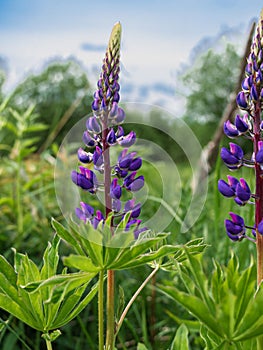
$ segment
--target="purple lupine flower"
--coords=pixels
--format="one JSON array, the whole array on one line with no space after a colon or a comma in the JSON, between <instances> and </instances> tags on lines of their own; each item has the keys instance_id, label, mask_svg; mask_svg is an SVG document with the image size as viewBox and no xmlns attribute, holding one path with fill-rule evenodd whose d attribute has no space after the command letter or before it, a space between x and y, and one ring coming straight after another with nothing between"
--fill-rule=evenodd
<instances>
[{"instance_id":1,"label":"purple lupine flower","mask_svg":"<svg viewBox=\"0 0 263 350\"><path fill-rule=\"evenodd\" d=\"M253 80L251 76L247 77L243 80L241 85L243 90L245 91L249 91L251 88Z\"/></svg>"},{"instance_id":2,"label":"purple lupine flower","mask_svg":"<svg viewBox=\"0 0 263 350\"><path fill-rule=\"evenodd\" d=\"M121 169L125 169L128 170L131 163L133 159L133 158L136 154L136 152L134 152L128 153L128 148L126 148L119 154L118 161L118 165Z\"/></svg>"},{"instance_id":3,"label":"purple lupine flower","mask_svg":"<svg viewBox=\"0 0 263 350\"><path fill-rule=\"evenodd\" d=\"M219 191L223 196L231 198L231 197L235 197L234 199L237 204L241 206L245 205L249 200L251 196L251 192L249 186L246 181L242 178L239 180L234 177L228 175L227 177L228 179L228 183L221 179L218 182L218 189Z\"/></svg>"},{"instance_id":4,"label":"purple lupine flower","mask_svg":"<svg viewBox=\"0 0 263 350\"><path fill-rule=\"evenodd\" d=\"M115 133L113 129L114 128L111 128L107 136L107 142L109 145L113 145L116 144L117 140L117 138Z\"/></svg>"},{"instance_id":5,"label":"purple lupine flower","mask_svg":"<svg viewBox=\"0 0 263 350\"><path fill-rule=\"evenodd\" d=\"M229 120L224 123L224 132L228 137L233 138L234 138L239 135L239 131L238 131L236 126L234 125L233 125Z\"/></svg>"},{"instance_id":6,"label":"purple lupine flower","mask_svg":"<svg viewBox=\"0 0 263 350\"><path fill-rule=\"evenodd\" d=\"M230 212L229 215L231 216L232 220L225 219L225 226L228 237L234 241L242 240L244 238L246 230L244 222L244 219L240 216L232 212Z\"/></svg>"},{"instance_id":7,"label":"purple lupine flower","mask_svg":"<svg viewBox=\"0 0 263 350\"><path fill-rule=\"evenodd\" d=\"M125 135L123 127L119 126L118 127L118 128L116 132L116 136L118 139L124 136Z\"/></svg>"},{"instance_id":8,"label":"purple lupine flower","mask_svg":"<svg viewBox=\"0 0 263 350\"><path fill-rule=\"evenodd\" d=\"M236 187L236 196L237 196L235 200L238 203L236 204L242 205L246 204L248 200L249 200L251 196L251 192L249 187L245 179L241 178L239 182Z\"/></svg>"},{"instance_id":9,"label":"purple lupine flower","mask_svg":"<svg viewBox=\"0 0 263 350\"><path fill-rule=\"evenodd\" d=\"M245 226L243 218L236 214L230 213L232 220L226 220L225 225L228 236L233 240L240 240L247 238L261 245L263 232L263 137L262 133L263 129L262 111L263 103L263 14L262 12L253 41L245 70L245 76L241 86L242 90L238 94L236 100L237 104L241 110L247 111L243 116L237 115L233 126L229 121L225 123L224 128L225 134L231 138L244 135L251 140L254 146L251 147L252 159L244 159L244 153L241 147L236 144L230 143L230 149L222 148L221 153L221 157L229 169L235 170L244 165L245 166L254 168L255 174L255 194L252 194L249 186L244 178L234 180L233 185L222 180L218 181L218 189L225 197L234 197L235 202L242 207L247 203L255 204L255 222L250 226ZM257 240L251 239L245 235L246 228L252 229L252 234ZM259 259L263 259L262 251L260 248ZM257 283L261 283L260 279ZM263 271L260 271L261 276Z\"/></svg>"},{"instance_id":10,"label":"purple lupine flower","mask_svg":"<svg viewBox=\"0 0 263 350\"><path fill-rule=\"evenodd\" d=\"M115 177L112 181L110 189L110 194L111 198L116 199L118 199L119 200L122 194L122 189L120 185L118 183L118 179L116 178Z\"/></svg>"},{"instance_id":11,"label":"purple lupine flower","mask_svg":"<svg viewBox=\"0 0 263 350\"><path fill-rule=\"evenodd\" d=\"M93 157L94 169L99 171L102 172L103 170L103 165L104 163L103 158L103 154L101 148L98 146L97 145L93 154Z\"/></svg>"},{"instance_id":12,"label":"purple lupine flower","mask_svg":"<svg viewBox=\"0 0 263 350\"><path fill-rule=\"evenodd\" d=\"M124 178L128 175L128 171L126 170L121 169L119 166L115 166L115 170L116 174L119 178Z\"/></svg>"},{"instance_id":13,"label":"purple lupine flower","mask_svg":"<svg viewBox=\"0 0 263 350\"><path fill-rule=\"evenodd\" d=\"M130 199L132 200L127 201L125 205L124 210L125 213L130 212L131 212L131 218L136 218L140 215L141 209L141 203L135 204L135 199Z\"/></svg>"},{"instance_id":14,"label":"purple lupine flower","mask_svg":"<svg viewBox=\"0 0 263 350\"><path fill-rule=\"evenodd\" d=\"M119 107L117 113L116 118L115 116L115 121L117 124L121 124L124 121L125 117L125 113L123 109Z\"/></svg>"},{"instance_id":15,"label":"purple lupine flower","mask_svg":"<svg viewBox=\"0 0 263 350\"><path fill-rule=\"evenodd\" d=\"M93 132L97 134L101 132L101 126L97 120L96 116L94 116L89 118L88 119L86 125L88 130L91 132Z\"/></svg>"},{"instance_id":16,"label":"purple lupine flower","mask_svg":"<svg viewBox=\"0 0 263 350\"><path fill-rule=\"evenodd\" d=\"M126 147L120 154L118 158L118 167L123 170L135 171L139 169L141 167L142 163L142 159L139 157L135 158L135 157L137 153L136 152L132 152L128 153L128 149Z\"/></svg>"},{"instance_id":17,"label":"purple lupine flower","mask_svg":"<svg viewBox=\"0 0 263 350\"><path fill-rule=\"evenodd\" d=\"M242 166L244 153L243 152L242 148L236 144L232 143L230 143L230 150L224 147L221 150L221 157L224 162L228 167L232 169L236 169Z\"/></svg>"},{"instance_id":18,"label":"purple lupine flower","mask_svg":"<svg viewBox=\"0 0 263 350\"><path fill-rule=\"evenodd\" d=\"M91 223L94 228L97 229L98 226L101 221L103 223L105 219L101 211L99 210L97 210L96 213L96 215L91 219Z\"/></svg>"},{"instance_id":19,"label":"purple lupine flower","mask_svg":"<svg viewBox=\"0 0 263 350\"><path fill-rule=\"evenodd\" d=\"M86 145L88 147L95 147L96 143L97 144L96 140L92 137L88 131L85 131L83 134L83 141Z\"/></svg>"},{"instance_id":20,"label":"purple lupine flower","mask_svg":"<svg viewBox=\"0 0 263 350\"><path fill-rule=\"evenodd\" d=\"M236 101L238 105L241 109L245 109L245 111L248 107L247 97L244 91L241 91L237 96L237 97Z\"/></svg>"},{"instance_id":21,"label":"purple lupine flower","mask_svg":"<svg viewBox=\"0 0 263 350\"><path fill-rule=\"evenodd\" d=\"M117 102L113 102L112 105L111 109L109 113L109 117L111 118L115 118L117 116L118 110L119 106L118 108L118 104Z\"/></svg>"},{"instance_id":22,"label":"purple lupine flower","mask_svg":"<svg viewBox=\"0 0 263 350\"><path fill-rule=\"evenodd\" d=\"M84 221L85 223L93 217L94 213L94 208L87 204L88 203L80 202L81 208L76 208L76 214L79 219Z\"/></svg>"},{"instance_id":23,"label":"purple lupine flower","mask_svg":"<svg viewBox=\"0 0 263 350\"><path fill-rule=\"evenodd\" d=\"M125 188L129 191L135 192L140 190L144 185L144 176L138 176L136 179L135 177L137 173L138 172L134 171L124 179L124 183L123 184Z\"/></svg>"},{"instance_id":24,"label":"purple lupine flower","mask_svg":"<svg viewBox=\"0 0 263 350\"><path fill-rule=\"evenodd\" d=\"M249 130L249 126L247 122L248 116L246 115L243 117L242 117L239 115L237 115L235 119L235 125L237 129L239 132L240 133L245 133Z\"/></svg>"},{"instance_id":25,"label":"purple lupine flower","mask_svg":"<svg viewBox=\"0 0 263 350\"><path fill-rule=\"evenodd\" d=\"M126 226L125 231L129 231L132 227L133 228L134 238L137 239L138 239L139 235L143 232L147 231L149 229L146 227L140 228L141 220L135 219L133 219L129 221Z\"/></svg>"},{"instance_id":26,"label":"purple lupine flower","mask_svg":"<svg viewBox=\"0 0 263 350\"><path fill-rule=\"evenodd\" d=\"M81 148L79 148L78 151L78 157L80 161L80 162L85 163L91 163L93 158L93 154L85 151Z\"/></svg>"},{"instance_id":27,"label":"purple lupine flower","mask_svg":"<svg viewBox=\"0 0 263 350\"><path fill-rule=\"evenodd\" d=\"M237 178L228 175L227 177L228 179L228 183L227 183L223 180L220 179L218 182L218 188L221 194L225 196L226 197L234 197L236 192L236 187L239 182Z\"/></svg>"},{"instance_id":28,"label":"purple lupine flower","mask_svg":"<svg viewBox=\"0 0 263 350\"><path fill-rule=\"evenodd\" d=\"M118 199L113 199L112 202L112 208L113 212L118 213L121 211L121 201Z\"/></svg>"},{"instance_id":29,"label":"purple lupine flower","mask_svg":"<svg viewBox=\"0 0 263 350\"><path fill-rule=\"evenodd\" d=\"M253 83L250 94L251 99L253 102L257 102L258 98L259 98L257 90L257 88Z\"/></svg>"},{"instance_id":30,"label":"purple lupine flower","mask_svg":"<svg viewBox=\"0 0 263 350\"><path fill-rule=\"evenodd\" d=\"M128 148L134 144L136 140L136 135L133 130L126 136L123 127L119 125L125 120L125 111L118 105L120 98L120 86L118 82L119 78L120 64L120 40L121 28L119 22L113 29L108 46L92 104L93 115L89 117L86 123L86 129L83 134L83 141L87 148L92 148L92 152L87 152L82 147L78 151L78 159L83 163L93 163L94 171L99 172L99 181L95 173L90 169L91 164L87 167L79 166L80 173L74 170L71 175L72 180L75 184L93 195L99 190L104 191L105 207L105 214L98 210L94 214L94 209L88 203L80 202L80 208L76 208L76 216L81 220L92 225L96 229L104 225L109 214L112 212L111 229L114 235L114 230L117 224L124 219L126 214L130 212L128 223L126 224L125 231L133 230L134 238L137 239L140 233L149 229L139 227L141 221L139 217L141 210L141 204L135 202L135 199L124 201L123 207L121 202L124 191L131 192L139 191L144 186L144 177L136 174L142 164L142 159L138 157L136 152L128 152ZM119 146L124 147L119 156L116 164L111 164L110 150L112 146Z\"/></svg>"},{"instance_id":31,"label":"purple lupine flower","mask_svg":"<svg viewBox=\"0 0 263 350\"><path fill-rule=\"evenodd\" d=\"M135 171L139 170L142 165L142 159L140 157L136 157L138 158L135 158L132 160L130 165L129 168L130 171Z\"/></svg>"},{"instance_id":32,"label":"purple lupine flower","mask_svg":"<svg viewBox=\"0 0 263 350\"><path fill-rule=\"evenodd\" d=\"M88 192L94 193L96 189L95 185L92 179L87 178L86 175L85 175L81 173L81 174L75 171L72 171L71 176L72 181L78 186L85 190L90 191Z\"/></svg>"},{"instance_id":33,"label":"purple lupine flower","mask_svg":"<svg viewBox=\"0 0 263 350\"><path fill-rule=\"evenodd\" d=\"M133 145L135 143L136 139L136 133L133 131L131 131L128 135L120 137L118 140L118 144L124 147L129 147Z\"/></svg>"}]
</instances>

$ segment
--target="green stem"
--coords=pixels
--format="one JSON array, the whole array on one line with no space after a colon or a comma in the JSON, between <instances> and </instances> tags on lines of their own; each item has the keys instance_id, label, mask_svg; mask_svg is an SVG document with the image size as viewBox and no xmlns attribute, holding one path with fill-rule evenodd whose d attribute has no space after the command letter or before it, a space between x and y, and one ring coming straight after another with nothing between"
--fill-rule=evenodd
<instances>
[{"instance_id":1,"label":"green stem","mask_svg":"<svg viewBox=\"0 0 263 350\"><path fill-rule=\"evenodd\" d=\"M17 164L16 183L16 195L17 215L17 229L19 241L21 240L21 236L23 233L23 215L21 199L22 198L21 195L21 167L22 165L20 152L22 151L20 149L21 147L19 142L18 146L18 150L19 154L17 160Z\"/></svg>"},{"instance_id":2,"label":"green stem","mask_svg":"<svg viewBox=\"0 0 263 350\"><path fill-rule=\"evenodd\" d=\"M117 324L115 335L115 337L116 337L128 312L133 303L142 290L151 279L157 272L159 269L159 265L157 265L153 271L151 273L144 281L134 294L128 303L123 312Z\"/></svg>"},{"instance_id":3,"label":"green stem","mask_svg":"<svg viewBox=\"0 0 263 350\"><path fill-rule=\"evenodd\" d=\"M263 350L263 336L259 336L257 339L257 350Z\"/></svg>"},{"instance_id":4,"label":"green stem","mask_svg":"<svg viewBox=\"0 0 263 350\"><path fill-rule=\"evenodd\" d=\"M52 345L51 341L50 341L46 339L46 342L47 350L52 350Z\"/></svg>"},{"instance_id":5,"label":"green stem","mask_svg":"<svg viewBox=\"0 0 263 350\"><path fill-rule=\"evenodd\" d=\"M113 350L114 348L115 334L115 329L114 308L114 273L113 269L108 271L107 288L107 327L106 346L106 350Z\"/></svg>"},{"instance_id":6,"label":"green stem","mask_svg":"<svg viewBox=\"0 0 263 350\"><path fill-rule=\"evenodd\" d=\"M104 271L100 271L99 278L98 300L98 320L99 324L98 328L99 332L99 350L103 350L104 348Z\"/></svg>"}]
</instances>

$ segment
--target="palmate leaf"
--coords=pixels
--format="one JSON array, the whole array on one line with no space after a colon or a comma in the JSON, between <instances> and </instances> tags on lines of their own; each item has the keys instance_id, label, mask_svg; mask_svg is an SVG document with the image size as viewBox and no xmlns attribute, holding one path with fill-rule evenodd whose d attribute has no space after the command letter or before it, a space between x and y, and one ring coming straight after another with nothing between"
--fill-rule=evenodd
<instances>
[{"instance_id":1,"label":"palmate leaf","mask_svg":"<svg viewBox=\"0 0 263 350\"><path fill-rule=\"evenodd\" d=\"M96 273L81 272L69 274L64 270L60 275L56 275L59 257L58 254L58 248L60 240L58 236L55 236L51 244L49 242L43 257L43 265L40 270L27 256L20 253L15 252L15 267L13 268L4 258L0 256L0 307L13 315L33 328L42 332L45 336L54 339L60 333L57 331L51 334L50 331L64 325L75 317L81 312L97 293L97 285L93 286L90 290L87 295L85 295L87 287L92 281Z\"/></svg>"},{"instance_id":2,"label":"palmate leaf","mask_svg":"<svg viewBox=\"0 0 263 350\"><path fill-rule=\"evenodd\" d=\"M249 267L242 271L240 269L237 257L233 255L229 262L228 266L223 268L218 264L214 262L215 268L210 280L206 277L201 260L191 255L188 259L189 264L184 266L178 265L179 272L179 276L186 288L182 290L172 286L159 286L157 287L187 309L190 313L196 317L203 326L201 330L201 334L207 343L207 349L245 349L242 344L245 342L250 350L252 340L263 333L263 317L262 313L263 295L263 290L261 287L254 297L256 276L255 266L252 260Z\"/></svg>"},{"instance_id":3,"label":"palmate leaf","mask_svg":"<svg viewBox=\"0 0 263 350\"><path fill-rule=\"evenodd\" d=\"M35 264L28 256L20 253L17 253L15 249L13 249L14 253L15 267L17 274L17 286L18 292L26 306L30 312L34 317L39 328L44 322L44 318L41 299L41 295L30 295L23 290L20 286L31 282L40 280L40 273L37 266Z\"/></svg>"},{"instance_id":4,"label":"palmate leaf","mask_svg":"<svg viewBox=\"0 0 263 350\"><path fill-rule=\"evenodd\" d=\"M100 226L96 230L90 225L71 223L70 231L65 228L53 219L52 224L56 230L58 235L74 248L78 255L74 254L64 258L64 265L88 272L94 272L110 270L119 270L137 267L146 264L150 264L154 261L170 256L170 266L172 260L180 262L186 260L186 256L185 251L187 250L189 254L198 254L204 250L206 246L201 239L197 239L187 243L185 246L175 245L167 245L163 244L170 233L159 233L155 234L149 231L141 234L136 241L132 232L128 233L123 231L120 225L116 230L113 236L109 226L105 223L104 227ZM166 258L166 262L163 261L157 262L168 270L168 263Z\"/></svg>"}]
</instances>

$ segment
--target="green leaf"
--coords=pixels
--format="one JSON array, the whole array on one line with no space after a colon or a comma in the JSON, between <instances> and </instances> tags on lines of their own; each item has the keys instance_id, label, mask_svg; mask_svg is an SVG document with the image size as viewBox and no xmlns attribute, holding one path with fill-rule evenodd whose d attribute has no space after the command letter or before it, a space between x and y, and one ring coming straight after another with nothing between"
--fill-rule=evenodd
<instances>
[{"instance_id":1,"label":"green leaf","mask_svg":"<svg viewBox=\"0 0 263 350\"><path fill-rule=\"evenodd\" d=\"M249 304L247 306L246 311L240 323L238 328L234 334L233 340L237 341L242 341L250 339L259 336L263 334L263 317L262 313L263 297L263 288L261 287L255 296L255 298L250 300Z\"/></svg>"},{"instance_id":2,"label":"green leaf","mask_svg":"<svg viewBox=\"0 0 263 350\"><path fill-rule=\"evenodd\" d=\"M85 256L75 255L72 254L67 257L65 257L64 256L63 261L66 266L78 269L82 271L89 272L98 272L102 269L94 265L91 259Z\"/></svg>"},{"instance_id":3,"label":"green leaf","mask_svg":"<svg viewBox=\"0 0 263 350\"><path fill-rule=\"evenodd\" d=\"M205 302L200 298L180 291L176 288L171 286L164 286L158 285L158 288L173 299L182 305L217 335L223 337L224 335L221 326L213 316L210 311Z\"/></svg>"},{"instance_id":4,"label":"green leaf","mask_svg":"<svg viewBox=\"0 0 263 350\"><path fill-rule=\"evenodd\" d=\"M211 336L211 332L203 325L201 325L200 331L200 335L201 337L204 341L206 345L205 350L207 350L214 349L218 344L218 342L215 342L213 338Z\"/></svg>"},{"instance_id":5,"label":"green leaf","mask_svg":"<svg viewBox=\"0 0 263 350\"><path fill-rule=\"evenodd\" d=\"M48 125L47 125L40 123L34 123L34 124L27 126L26 130L24 131L27 132L35 132L45 130L48 128Z\"/></svg>"},{"instance_id":6,"label":"green leaf","mask_svg":"<svg viewBox=\"0 0 263 350\"><path fill-rule=\"evenodd\" d=\"M171 348L170 350L185 350L189 349L188 334L188 330L187 328L183 323L178 329L176 333L175 337L172 343Z\"/></svg>"},{"instance_id":7,"label":"green leaf","mask_svg":"<svg viewBox=\"0 0 263 350\"><path fill-rule=\"evenodd\" d=\"M66 324L78 315L92 300L97 293L98 289L98 283L96 283L92 288L85 298L71 311L69 307L68 306L66 301L64 302L56 319L52 325L52 328L57 328L61 327Z\"/></svg>"},{"instance_id":8,"label":"green leaf","mask_svg":"<svg viewBox=\"0 0 263 350\"><path fill-rule=\"evenodd\" d=\"M30 295L20 288L21 285L33 282L41 280L40 279L40 274L38 269L34 262L27 257L29 256L19 253L17 253L14 249L15 253L15 267L17 271L17 284L19 288L19 294L24 304L28 309L34 317L37 323L43 325L43 321L44 317L42 307L41 296L39 293L35 295Z\"/></svg>"},{"instance_id":9,"label":"green leaf","mask_svg":"<svg viewBox=\"0 0 263 350\"><path fill-rule=\"evenodd\" d=\"M78 254L83 255L84 255L84 253L80 246L78 242L68 230L61 224L54 219L52 218L51 224L58 235L60 237L75 249Z\"/></svg>"},{"instance_id":10,"label":"green leaf","mask_svg":"<svg viewBox=\"0 0 263 350\"><path fill-rule=\"evenodd\" d=\"M102 234L99 230L95 230L92 226L84 225L82 222L80 225L76 225L73 221L71 224L71 230L74 237L75 237L81 242L81 246L83 250L91 259L94 265L97 266L103 267L103 238ZM84 254L79 254L82 255Z\"/></svg>"},{"instance_id":11,"label":"green leaf","mask_svg":"<svg viewBox=\"0 0 263 350\"><path fill-rule=\"evenodd\" d=\"M175 314L173 313L169 310L164 310L167 315L173 319L176 323L180 325L185 324L186 327L192 332L199 332L200 328L200 322L195 320L192 320L182 319Z\"/></svg>"},{"instance_id":12,"label":"green leaf","mask_svg":"<svg viewBox=\"0 0 263 350\"><path fill-rule=\"evenodd\" d=\"M122 248L113 263L107 266L108 269L121 269L138 266L154 260L168 253L168 251L174 251L178 249L178 247L172 246L165 246L168 248L161 247L165 252L160 251L159 249L158 254L156 251L150 252L144 255L141 255L155 246L158 243L166 238L167 234L160 233L155 236L147 237L141 237L141 239L135 240L132 241L132 245L128 248Z\"/></svg>"},{"instance_id":13,"label":"green leaf","mask_svg":"<svg viewBox=\"0 0 263 350\"><path fill-rule=\"evenodd\" d=\"M17 302L10 298L6 295L0 292L0 308L15 316L15 317L19 319L23 322L27 324L31 327L38 330L42 331L44 329L43 328L40 322L37 322L37 321L33 315L29 312L28 313L28 309L25 304L21 301L22 306L21 304L20 306Z\"/></svg>"},{"instance_id":14,"label":"green leaf","mask_svg":"<svg viewBox=\"0 0 263 350\"><path fill-rule=\"evenodd\" d=\"M77 287L87 282L97 274L93 274L85 272L77 272L79 273L64 274L53 276L46 280L42 280L37 282L32 282L20 287L31 293L33 293L46 286L55 286L60 285L64 283L71 282L71 286L74 282L74 286Z\"/></svg>"},{"instance_id":15,"label":"green leaf","mask_svg":"<svg viewBox=\"0 0 263 350\"><path fill-rule=\"evenodd\" d=\"M199 258L190 254L189 253L187 249L185 249L185 252L187 256L189 262L192 275L194 277L195 283L202 297L202 299L206 304L210 311L210 312L214 313L214 306L213 302L210 298L207 291L208 291L207 285L208 283L206 276L203 270L202 265Z\"/></svg>"},{"instance_id":16,"label":"green leaf","mask_svg":"<svg viewBox=\"0 0 263 350\"><path fill-rule=\"evenodd\" d=\"M17 288L10 284L8 278L2 274L0 274L0 293L1 291L9 297L14 300L19 304L20 302L18 294Z\"/></svg>"},{"instance_id":17,"label":"green leaf","mask_svg":"<svg viewBox=\"0 0 263 350\"><path fill-rule=\"evenodd\" d=\"M59 305L59 311L53 319L53 320L49 322L51 328L57 328L59 327L53 325L59 324L58 323L60 319L67 323L67 317L73 310L80 300L87 287L87 285L82 285L81 287L77 288L72 292L67 294L64 298L60 304L56 303ZM51 302L53 302L52 298L51 297Z\"/></svg>"},{"instance_id":18,"label":"green leaf","mask_svg":"<svg viewBox=\"0 0 263 350\"><path fill-rule=\"evenodd\" d=\"M254 297L254 292L256 276L256 267L253 261L252 261L250 265L241 275L241 276L237 282L236 286L237 296L237 301L235 307L236 318L235 329L239 328L239 325L247 311L247 306L248 308L249 303Z\"/></svg>"},{"instance_id":19,"label":"green leaf","mask_svg":"<svg viewBox=\"0 0 263 350\"><path fill-rule=\"evenodd\" d=\"M17 277L13 268L8 262L1 254L0 256L0 274L3 274L10 284L11 283L15 288L16 286ZM2 284L3 283L0 283L0 288Z\"/></svg>"},{"instance_id":20,"label":"green leaf","mask_svg":"<svg viewBox=\"0 0 263 350\"><path fill-rule=\"evenodd\" d=\"M53 276L56 274L59 258L58 252L58 248L60 241L59 236L55 235L51 245L48 241L48 245L44 253L43 258L43 266L40 272L40 276L41 280L48 279L48 278ZM47 299L50 291L50 289L46 288L41 291L42 299L45 300Z\"/></svg>"}]
</instances>

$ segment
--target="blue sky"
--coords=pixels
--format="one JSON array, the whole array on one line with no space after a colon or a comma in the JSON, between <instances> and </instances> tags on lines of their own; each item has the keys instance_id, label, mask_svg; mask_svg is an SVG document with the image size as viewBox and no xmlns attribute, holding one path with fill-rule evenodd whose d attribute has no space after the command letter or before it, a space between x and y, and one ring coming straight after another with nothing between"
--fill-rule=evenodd
<instances>
[{"instance_id":1,"label":"blue sky","mask_svg":"<svg viewBox=\"0 0 263 350\"><path fill-rule=\"evenodd\" d=\"M83 62L86 67L97 65L99 69L103 56L103 49L106 45L113 24L117 21L121 21L123 28L122 55L122 62L125 68L124 73L134 81L147 84L157 82L164 82L172 85L176 71L182 64L187 62L192 48L203 38L216 36L222 29L232 27L238 28L239 35L236 40L241 44L245 42L250 23L252 18L258 17L263 3L259 0L248 1L240 0L145 0L122 1L118 0L107 1L71 0L0 0L0 56L7 58L9 70L7 86L12 86L30 72L39 71L44 63L51 57L60 56L65 58L73 55Z\"/></svg>"}]
</instances>

